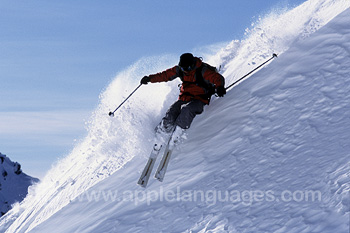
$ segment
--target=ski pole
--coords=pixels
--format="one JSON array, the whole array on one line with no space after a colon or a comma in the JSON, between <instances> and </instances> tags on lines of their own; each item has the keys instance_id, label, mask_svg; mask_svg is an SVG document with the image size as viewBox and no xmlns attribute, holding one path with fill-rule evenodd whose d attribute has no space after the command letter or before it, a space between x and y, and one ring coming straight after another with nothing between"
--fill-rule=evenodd
<instances>
[{"instance_id":1,"label":"ski pole","mask_svg":"<svg viewBox=\"0 0 350 233\"><path fill-rule=\"evenodd\" d=\"M274 53L273 56L263 63L248 73L239 79L237 80L233 83L229 85L229 86L225 88L226 90L233 86L245 78L258 69L264 65L271 60L277 57L277 54Z\"/></svg>"},{"instance_id":2,"label":"ski pole","mask_svg":"<svg viewBox=\"0 0 350 233\"><path fill-rule=\"evenodd\" d=\"M117 107L113 112L109 112L109 116L114 117L114 113L129 99L136 91L142 84L139 84L131 94Z\"/></svg>"}]
</instances>

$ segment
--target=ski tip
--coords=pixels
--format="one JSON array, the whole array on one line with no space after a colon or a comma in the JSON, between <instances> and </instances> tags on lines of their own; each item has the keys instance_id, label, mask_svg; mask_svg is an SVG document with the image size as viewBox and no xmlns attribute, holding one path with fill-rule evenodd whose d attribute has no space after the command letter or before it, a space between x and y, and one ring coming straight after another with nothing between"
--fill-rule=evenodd
<instances>
[{"instance_id":1,"label":"ski tip","mask_svg":"<svg viewBox=\"0 0 350 233\"><path fill-rule=\"evenodd\" d=\"M141 179L137 182L138 185L144 188L146 188L147 184L147 182L145 180Z\"/></svg>"},{"instance_id":2,"label":"ski tip","mask_svg":"<svg viewBox=\"0 0 350 233\"><path fill-rule=\"evenodd\" d=\"M137 183L140 187L145 188L146 188L147 184L146 184L142 182L142 183L139 182Z\"/></svg>"},{"instance_id":3,"label":"ski tip","mask_svg":"<svg viewBox=\"0 0 350 233\"><path fill-rule=\"evenodd\" d=\"M160 182L163 182L163 179L159 178L154 178L156 179Z\"/></svg>"},{"instance_id":4,"label":"ski tip","mask_svg":"<svg viewBox=\"0 0 350 233\"><path fill-rule=\"evenodd\" d=\"M164 177L162 177L159 173L155 173L157 174L154 176L155 179L161 182L163 182Z\"/></svg>"}]
</instances>

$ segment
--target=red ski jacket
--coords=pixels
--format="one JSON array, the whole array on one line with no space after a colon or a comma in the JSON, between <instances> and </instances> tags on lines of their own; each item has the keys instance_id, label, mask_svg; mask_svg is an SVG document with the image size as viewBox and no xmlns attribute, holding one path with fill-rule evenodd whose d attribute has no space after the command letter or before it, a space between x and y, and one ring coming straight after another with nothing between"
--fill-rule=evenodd
<instances>
[{"instance_id":1,"label":"red ski jacket","mask_svg":"<svg viewBox=\"0 0 350 233\"><path fill-rule=\"evenodd\" d=\"M202 65L203 63L200 58L195 57L196 61L194 69L188 72L183 72L177 65L160 73L149 75L150 81L152 83L161 82L165 82L173 80L178 77L180 77L183 83L182 84L180 91L179 99L185 101L190 101L193 99L197 99L205 103L209 105L210 97L213 93L208 93L209 91L207 88L199 84L198 80L196 80L196 70L202 66L202 72L201 73L205 83L208 85L212 85L215 89L220 86L225 86L225 81L223 76L214 70Z\"/></svg>"}]
</instances>

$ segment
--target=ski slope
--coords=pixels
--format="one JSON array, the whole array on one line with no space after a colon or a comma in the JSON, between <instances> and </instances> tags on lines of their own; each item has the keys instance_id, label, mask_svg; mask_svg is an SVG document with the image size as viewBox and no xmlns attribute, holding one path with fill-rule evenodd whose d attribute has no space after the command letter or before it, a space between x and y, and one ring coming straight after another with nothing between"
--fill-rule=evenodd
<instances>
[{"instance_id":1,"label":"ski slope","mask_svg":"<svg viewBox=\"0 0 350 233\"><path fill-rule=\"evenodd\" d=\"M57 162L40 183L31 189L29 195L0 220L0 232L349 232L350 180L350 108L349 104L350 74L350 2L346 0L311 0L289 11L274 12L257 22L247 33L246 39L232 42L217 54L204 60L216 65L222 64L222 71L228 83L234 81L276 52L280 57L230 90L224 98L214 99L201 115L196 117L183 142L174 152L164 183L151 179L146 190L136 185L152 146L153 130L170 104L177 99L177 81L144 86L119 110L114 119L107 114L134 89L143 75L160 71L177 63L178 56L144 58L118 75L101 95L101 103L92 116L86 138L75 147L71 154Z\"/></svg>"}]
</instances>

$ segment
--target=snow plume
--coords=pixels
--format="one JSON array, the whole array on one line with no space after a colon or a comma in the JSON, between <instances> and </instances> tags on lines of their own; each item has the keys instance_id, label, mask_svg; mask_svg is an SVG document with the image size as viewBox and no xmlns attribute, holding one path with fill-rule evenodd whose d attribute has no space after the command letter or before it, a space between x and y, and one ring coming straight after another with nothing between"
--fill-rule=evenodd
<instances>
[{"instance_id":1,"label":"snow plume","mask_svg":"<svg viewBox=\"0 0 350 233\"><path fill-rule=\"evenodd\" d=\"M230 43L217 54L210 59L210 62L217 66L221 65L222 71L228 82L232 82L238 79L258 64L271 57L274 52L280 55L290 48L295 43L308 37L331 20L337 15L346 9L350 7L350 0L310 0L291 10L284 9L274 9L263 18L259 18L256 22L252 24L252 28L246 29L246 38L241 41L235 40Z\"/></svg>"},{"instance_id":2,"label":"snow plume","mask_svg":"<svg viewBox=\"0 0 350 233\"><path fill-rule=\"evenodd\" d=\"M19 214L15 224L10 227L11 231L19 231L23 229L31 229L45 220L58 211L83 192L121 168L136 155L147 155L154 133L154 129L166 107L162 107L165 99L173 102L176 98L176 93L169 94L170 90L176 88L176 82L160 84L156 87L143 86L115 113L115 117L111 118L108 114L128 96L139 83L141 77L175 65L178 58L166 55L158 57L143 58L125 70L119 73L100 96L100 104L92 115L91 120L87 123L88 133L85 139L78 144L69 155L57 162L40 183L33 187L24 202L13 210L10 216L4 216L11 219Z\"/></svg>"},{"instance_id":3,"label":"snow plume","mask_svg":"<svg viewBox=\"0 0 350 233\"><path fill-rule=\"evenodd\" d=\"M326 167L338 153L348 154L348 135L345 126L341 126L347 113L348 101L343 99L348 79L344 78L348 73L348 65L336 60L323 70L317 71L323 64L324 59L333 59L332 49L322 35L304 44L300 44L338 14L350 7L350 0L311 0L290 11L273 12L260 20L247 32L246 39L232 42L218 54L207 60L215 65L221 64L228 83L241 76L274 53L285 53L279 60L259 72L260 79L247 80L243 89L236 89L225 97L227 101L213 101L209 109L196 120L182 149L181 161L173 159L173 173L169 172L167 184L162 184L170 191L181 184L184 189L207 190L213 188L231 190L235 188L283 191L288 188L292 191L309 188L323 191L331 206L338 205L340 213L347 213L348 174L346 170L347 166L339 167L337 162L327 169L328 178L320 177L320 168L314 166L314 160L319 161L318 166ZM140 158L149 154L154 128L166 109L176 98L176 82L142 86L116 113L114 119L107 115L136 88L142 76L173 66L178 60L178 55L139 59L134 65L117 75L102 94L100 104L92 115L86 138L66 157L57 162L40 183L33 188L25 200L0 220L0 231L15 232L54 232L58 222L64 225L59 229L65 232L142 232L142 227L170 230L174 226L184 231L191 226L194 233L203 230L241 232L249 228L253 232L265 232L273 228L282 232L298 232L307 231L308 223L313 229L315 220L324 220L323 227L331 232L329 228L336 224L338 215L333 214L330 207L324 211L317 203L312 205L312 212L307 202L297 211L294 203L258 203L255 209L236 203L217 203L209 209L200 203L169 203L155 202L150 210L142 202L137 210L126 202L77 202L76 197L89 191L117 188L126 191L136 191L137 171L145 164ZM306 60L298 60L303 51L302 45L311 50ZM313 48L320 44L326 48L318 59ZM342 61L348 57L345 49L335 49ZM330 87L324 84L336 74L338 78ZM345 195L334 199L335 191ZM327 211L332 212L334 218L328 220ZM312 174L311 180L299 179ZM341 36L338 44L344 45ZM325 121L334 127L323 125ZM154 182L152 188L160 188ZM328 139L332 144L325 146ZM77 224L76 215L81 217ZM333 30L328 36L332 39ZM223 159L229 160L221 165ZM316 186L308 183L315 181ZM345 155L342 162L347 162ZM292 114L297 117L289 119ZM275 174L281 175L275 179ZM338 226L344 230L344 225Z\"/></svg>"}]
</instances>

